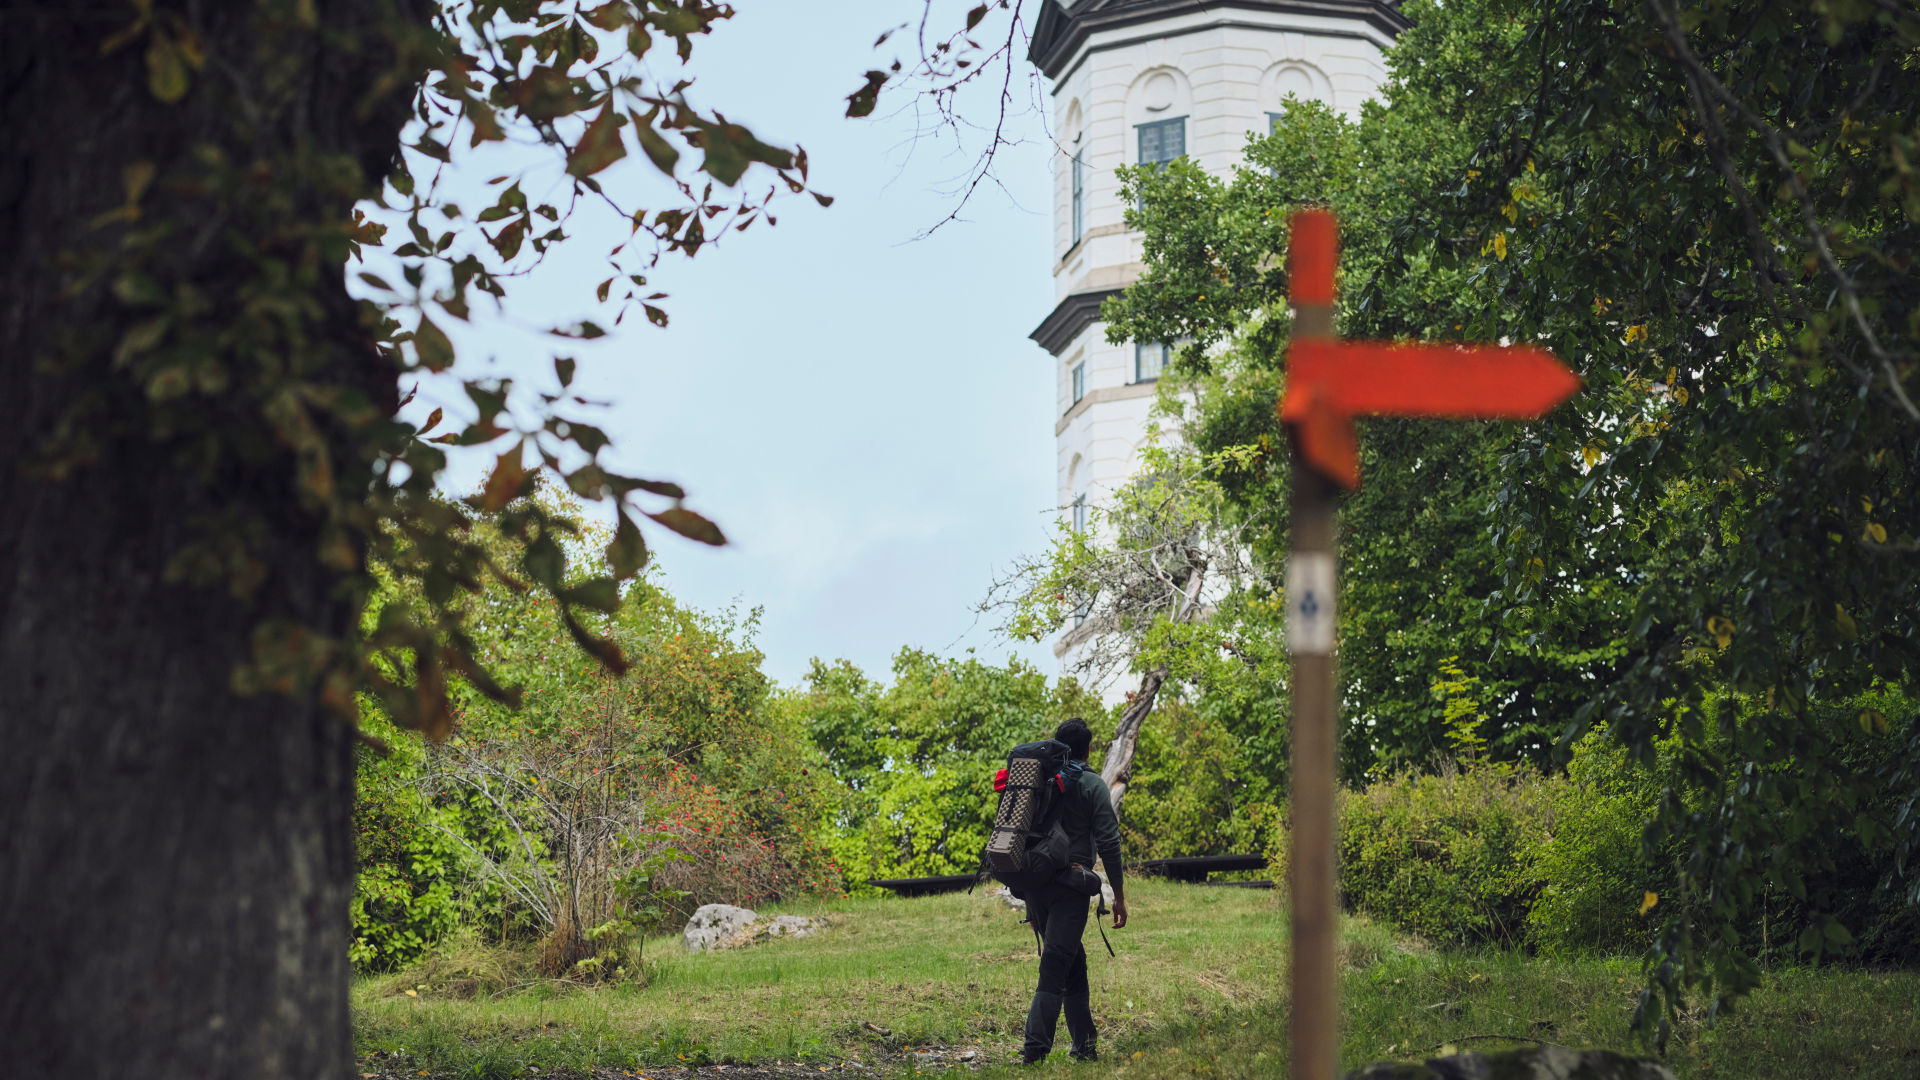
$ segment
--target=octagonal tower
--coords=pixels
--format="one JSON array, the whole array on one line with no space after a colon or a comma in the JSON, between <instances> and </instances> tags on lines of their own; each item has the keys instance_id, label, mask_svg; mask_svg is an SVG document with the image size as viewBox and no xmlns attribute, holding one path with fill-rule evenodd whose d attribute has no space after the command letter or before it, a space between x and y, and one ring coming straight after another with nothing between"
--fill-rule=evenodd
<instances>
[{"instance_id":1,"label":"octagonal tower","mask_svg":"<svg viewBox=\"0 0 1920 1080\"><path fill-rule=\"evenodd\" d=\"M1087 509L1104 503L1135 471L1156 381L1169 355L1165 342L1107 343L1099 303L1134 280L1141 271L1141 236L1124 224L1116 167L1186 158L1223 177L1241 161L1246 137L1271 132L1287 94L1323 101L1353 117L1386 79L1383 52L1406 24L1395 0L1042 0L1028 57L1051 82L1052 128L1060 150L1054 155L1054 306L1030 336L1051 356L1056 376L1057 491L1064 518L1083 528ZM1055 642L1055 655L1063 657L1095 626L1073 627Z\"/></svg>"}]
</instances>

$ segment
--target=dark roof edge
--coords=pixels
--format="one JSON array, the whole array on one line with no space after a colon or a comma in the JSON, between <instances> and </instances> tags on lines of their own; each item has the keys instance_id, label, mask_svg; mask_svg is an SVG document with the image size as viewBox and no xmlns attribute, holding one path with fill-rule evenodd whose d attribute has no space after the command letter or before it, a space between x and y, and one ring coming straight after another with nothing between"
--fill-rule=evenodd
<instances>
[{"instance_id":1,"label":"dark roof edge","mask_svg":"<svg viewBox=\"0 0 1920 1080\"><path fill-rule=\"evenodd\" d=\"M1070 60L1080 52L1093 33L1143 24L1187 11L1240 9L1363 20L1389 37L1397 37L1410 23L1399 11L1397 0L1161 0L1157 3L1131 4L1119 10L1093 10L1077 15L1066 12L1056 0L1045 0L1031 37L1028 59L1050 79L1058 79Z\"/></svg>"},{"instance_id":2,"label":"dark roof edge","mask_svg":"<svg viewBox=\"0 0 1920 1080\"><path fill-rule=\"evenodd\" d=\"M1100 307L1105 300L1122 292L1120 287L1069 294L1028 336L1057 358L1087 326L1099 320Z\"/></svg>"}]
</instances>

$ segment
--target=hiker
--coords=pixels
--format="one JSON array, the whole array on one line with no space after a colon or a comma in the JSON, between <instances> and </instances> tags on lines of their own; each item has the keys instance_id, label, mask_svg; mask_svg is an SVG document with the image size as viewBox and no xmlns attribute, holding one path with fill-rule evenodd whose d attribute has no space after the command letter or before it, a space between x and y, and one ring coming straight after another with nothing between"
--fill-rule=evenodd
<instances>
[{"instance_id":1,"label":"hiker","mask_svg":"<svg viewBox=\"0 0 1920 1080\"><path fill-rule=\"evenodd\" d=\"M1091 868L1097 850L1113 893L1113 928L1125 927L1129 915L1124 897L1119 826L1106 782L1086 765L1093 733L1085 721L1076 717L1059 724L1053 737L1067 746L1069 761L1060 773L1066 785L1059 813L1070 844L1070 866L1055 883L1031 891L1026 897L1028 918L1041 942L1038 982L1025 1025L1024 1063L1033 1064L1045 1058L1052 1049L1057 1021L1063 1009L1072 1043L1070 1056L1080 1061L1096 1061L1096 1031L1091 1011L1087 955L1082 940L1088 917L1090 895L1098 896L1097 878Z\"/></svg>"}]
</instances>

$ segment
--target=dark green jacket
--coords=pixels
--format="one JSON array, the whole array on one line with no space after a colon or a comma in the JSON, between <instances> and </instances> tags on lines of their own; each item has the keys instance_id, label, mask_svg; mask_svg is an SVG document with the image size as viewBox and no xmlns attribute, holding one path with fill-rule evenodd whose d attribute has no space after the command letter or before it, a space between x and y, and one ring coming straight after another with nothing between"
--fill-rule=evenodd
<instances>
[{"instance_id":1,"label":"dark green jacket","mask_svg":"<svg viewBox=\"0 0 1920 1080\"><path fill-rule=\"evenodd\" d=\"M1113 809L1110 790L1098 773L1086 768L1084 762L1073 762L1061 773L1067 780L1067 792L1061 807L1061 822L1071 842L1071 859L1092 870L1094 856L1097 851L1116 896L1121 895L1123 872L1118 819Z\"/></svg>"}]
</instances>

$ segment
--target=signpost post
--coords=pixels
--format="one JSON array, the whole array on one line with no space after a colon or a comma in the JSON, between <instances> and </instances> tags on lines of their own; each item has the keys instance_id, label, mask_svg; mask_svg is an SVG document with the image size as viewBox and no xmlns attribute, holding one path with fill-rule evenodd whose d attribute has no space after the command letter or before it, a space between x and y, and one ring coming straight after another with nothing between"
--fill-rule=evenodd
<instances>
[{"instance_id":1,"label":"signpost post","mask_svg":"<svg viewBox=\"0 0 1920 1080\"><path fill-rule=\"evenodd\" d=\"M1338 340L1334 325L1338 227L1332 212L1315 208L1293 214L1289 247L1289 289L1294 318L1281 418L1289 427L1293 461L1290 502L1292 546L1286 571L1287 631L1292 665L1293 761L1290 825L1292 1074L1295 1080L1334 1080L1338 1063L1335 870L1333 805L1336 748L1335 609L1338 588L1335 537L1337 493L1359 485L1357 443L1352 419L1364 415L1523 419L1539 417L1572 395L1581 386L1578 378L1546 351L1526 346L1392 345Z\"/></svg>"}]
</instances>

